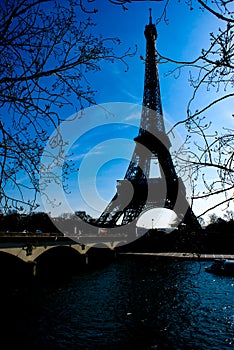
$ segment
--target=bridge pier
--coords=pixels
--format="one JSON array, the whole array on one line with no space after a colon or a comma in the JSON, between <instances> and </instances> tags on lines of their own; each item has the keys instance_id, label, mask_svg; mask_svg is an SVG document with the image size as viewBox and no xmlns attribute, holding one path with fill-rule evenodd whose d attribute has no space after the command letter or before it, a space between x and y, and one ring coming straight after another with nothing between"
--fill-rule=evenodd
<instances>
[{"instance_id":1,"label":"bridge pier","mask_svg":"<svg viewBox=\"0 0 234 350\"><path fill-rule=\"evenodd\" d=\"M86 253L85 255L85 264L88 265L89 261L88 255Z\"/></svg>"},{"instance_id":2,"label":"bridge pier","mask_svg":"<svg viewBox=\"0 0 234 350\"><path fill-rule=\"evenodd\" d=\"M37 262L35 261L29 261L25 264L27 264L27 268L29 276L30 277L34 278L35 276L36 278L37 272Z\"/></svg>"}]
</instances>

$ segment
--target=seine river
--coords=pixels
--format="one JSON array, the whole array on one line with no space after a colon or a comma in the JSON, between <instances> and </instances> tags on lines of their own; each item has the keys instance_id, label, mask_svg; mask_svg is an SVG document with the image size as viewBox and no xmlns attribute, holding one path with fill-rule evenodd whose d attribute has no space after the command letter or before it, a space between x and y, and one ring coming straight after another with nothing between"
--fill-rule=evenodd
<instances>
[{"instance_id":1,"label":"seine river","mask_svg":"<svg viewBox=\"0 0 234 350\"><path fill-rule=\"evenodd\" d=\"M234 348L234 277L218 277L203 271L208 262L166 260L148 256L135 257L131 256L124 256L113 262L104 266L90 269L56 281L52 280L30 285L23 285L19 287L1 288L1 307L0 311L1 323L1 349L62 349L66 350L81 349L151 349L218 350Z\"/></svg>"}]
</instances>

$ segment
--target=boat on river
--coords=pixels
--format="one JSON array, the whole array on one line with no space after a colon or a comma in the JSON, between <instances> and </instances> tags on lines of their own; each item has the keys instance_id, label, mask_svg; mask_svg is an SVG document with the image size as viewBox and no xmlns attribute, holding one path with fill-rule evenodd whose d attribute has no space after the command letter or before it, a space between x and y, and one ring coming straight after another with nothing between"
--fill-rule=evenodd
<instances>
[{"instance_id":1,"label":"boat on river","mask_svg":"<svg viewBox=\"0 0 234 350\"><path fill-rule=\"evenodd\" d=\"M225 275L234 276L234 260L224 259L215 259L213 263L209 266L205 267L205 271L211 273L213 273L219 275Z\"/></svg>"}]
</instances>

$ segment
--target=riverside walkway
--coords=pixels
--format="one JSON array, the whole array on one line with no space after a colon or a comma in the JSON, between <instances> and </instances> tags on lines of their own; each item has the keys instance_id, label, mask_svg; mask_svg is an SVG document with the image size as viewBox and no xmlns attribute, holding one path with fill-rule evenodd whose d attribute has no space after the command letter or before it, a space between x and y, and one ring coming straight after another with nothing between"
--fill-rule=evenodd
<instances>
[{"instance_id":1,"label":"riverside walkway","mask_svg":"<svg viewBox=\"0 0 234 350\"><path fill-rule=\"evenodd\" d=\"M175 252L163 252L155 253L145 252L147 253L139 252L122 252L118 254L125 255L145 256L165 257L171 258L188 259L196 259L196 260L200 259L204 260L221 259L234 259L234 254L201 254L195 253Z\"/></svg>"}]
</instances>

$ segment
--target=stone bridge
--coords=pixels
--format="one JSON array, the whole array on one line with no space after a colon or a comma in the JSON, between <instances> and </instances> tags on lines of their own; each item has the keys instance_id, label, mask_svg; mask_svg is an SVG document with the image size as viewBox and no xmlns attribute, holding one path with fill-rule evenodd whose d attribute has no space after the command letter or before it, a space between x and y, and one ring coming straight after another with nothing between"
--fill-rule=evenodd
<instances>
[{"instance_id":1,"label":"stone bridge","mask_svg":"<svg viewBox=\"0 0 234 350\"><path fill-rule=\"evenodd\" d=\"M77 236L66 236L34 235L24 235L20 236L0 236L0 253L3 252L17 257L25 262L34 262L42 254L49 250L54 248L67 246L73 249L82 255L86 255L89 249L97 247L102 248L108 248L113 251L117 246L122 245L127 243L127 235L106 236L94 235L85 235L81 238Z\"/></svg>"}]
</instances>

